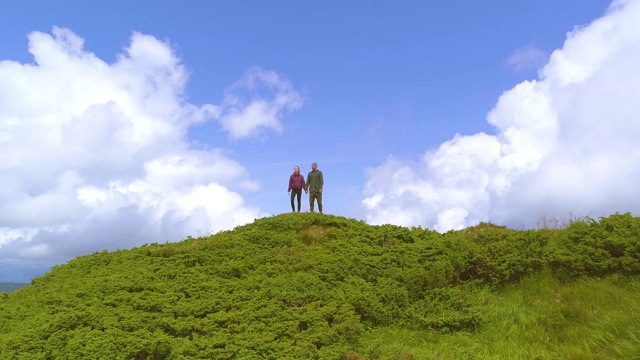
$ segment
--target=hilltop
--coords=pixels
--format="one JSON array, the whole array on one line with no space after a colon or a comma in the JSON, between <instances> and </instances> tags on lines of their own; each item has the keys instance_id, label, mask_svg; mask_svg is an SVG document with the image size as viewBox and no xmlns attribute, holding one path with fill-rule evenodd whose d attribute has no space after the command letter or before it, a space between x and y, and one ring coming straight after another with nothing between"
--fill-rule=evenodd
<instances>
[{"instance_id":1,"label":"hilltop","mask_svg":"<svg viewBox=\"0 0 640 360\"><path fill-rule=\"evenodd\" d=\"M312 213L273 216L214 235L165 244L150 244L128 250L104 251L74 259L33 280L31 285L0 297L0 357L13 358L190 359L401 359L436 358L625 358L640 354L640 318L628 315L640 312L640 219L627 214L573 223L564 229L513 230L487 223L443 234L430 230L389 225L373 226L353 219Z\"/></svg>"}]
</instances>

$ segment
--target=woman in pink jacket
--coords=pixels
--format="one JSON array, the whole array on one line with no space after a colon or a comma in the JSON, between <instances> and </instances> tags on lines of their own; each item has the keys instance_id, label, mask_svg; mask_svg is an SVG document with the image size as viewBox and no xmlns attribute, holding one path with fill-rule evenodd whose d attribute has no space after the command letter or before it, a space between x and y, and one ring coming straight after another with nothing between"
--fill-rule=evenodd
<instances>
[{"instance_id":1,"label":"woman in pink jacket","mask_svg":"<svg viewBox=\"0 0 640 360\"><path fill-rule=\"evenodd\" d=\"M294 202L294 198L297 197L297 211L300 212L301 202L301 193L304 188L306 194L307 192L305 184L304 176L300 174L300 169L298 166L294 166L294 171L289 180L288 192L290 195L292 212L295 212Z\"/></svg>"}]
</instances>

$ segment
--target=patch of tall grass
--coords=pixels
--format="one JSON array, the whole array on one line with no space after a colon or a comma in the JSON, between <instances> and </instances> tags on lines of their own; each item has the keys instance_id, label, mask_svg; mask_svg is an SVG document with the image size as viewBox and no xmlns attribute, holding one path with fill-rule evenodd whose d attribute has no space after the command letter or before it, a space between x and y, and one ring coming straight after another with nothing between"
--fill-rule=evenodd
<instances>
[{"instance_id":1,"label":"patch of tall grass","mask_svg":"<svg viewBox=\"0 0 640 360\"><path fill-rule=\"evenodd\" d=\"M369 347L361 351L370 359L390 360L409 359L529 359L534 360L557 359L640 359L640 279L618 275L601 278L582 278L569 283L561 283L550 274L544 272L530 276L515 284L509 285L490 293L481 293L489 298L480 300L486 303L483 308L484 325L475 331L448 333L429 331L416 331L388 327L372 330L363 341Z\"/></svg>"}]
</instances>

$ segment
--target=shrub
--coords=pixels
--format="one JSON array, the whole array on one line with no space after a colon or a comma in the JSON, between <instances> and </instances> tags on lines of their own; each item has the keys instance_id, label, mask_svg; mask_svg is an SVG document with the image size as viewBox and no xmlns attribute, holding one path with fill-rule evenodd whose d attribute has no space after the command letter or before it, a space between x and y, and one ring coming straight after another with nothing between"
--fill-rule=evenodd
<instances>
[{"instance_id":1,"label":"shrub","mask_svg":"<svg viewBox=\"0 0 640 360\"><path fill-rule=\"evenodd\" d=\"M629 275L640 274L640 218L632 217L629 213L623 214L616 214L606 217L602 217L599 222L592 219L581 222L574 222L563 232L554 247L554 251L550 253L550 266L561 278L568 278L587 275L592 276L602 276L618 272Z\"/></svg>"}]
</instances>

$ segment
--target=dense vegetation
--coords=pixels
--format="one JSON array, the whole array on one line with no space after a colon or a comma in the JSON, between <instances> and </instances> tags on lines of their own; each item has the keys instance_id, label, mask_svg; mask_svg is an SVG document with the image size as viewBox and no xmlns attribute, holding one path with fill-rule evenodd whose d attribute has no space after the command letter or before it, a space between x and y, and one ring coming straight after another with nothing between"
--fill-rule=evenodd
<instances>
[{"instance_id":1,"label":"dense vegetation","mask_svg":"<svg viewBox=\"0 0 640 360\"><path fill-rule=\"evenodd\" d=\"M16 290L26 286L30 284L23 283L5 282L0 282L0 293L9 293Z\"/></svg>"},{"instance_id":2,"label":"dense vegetation","mask_svg":"<svg viewBox=\"0 0 640 360\"><path fill-rule=\"evenodd\" d=\"M625 214L575 222L563 229L513 230L487 223L442 234L427 229L369 225L352 219L312 213L278 215L208 237L190 238L178 243L152 244L128 250L100 252L73 260L32 281L32 285L0 297L0 358L5 359L400 359L592 359L639 358L640 339L640 218Z\"/></svg>"}]
</instances>

